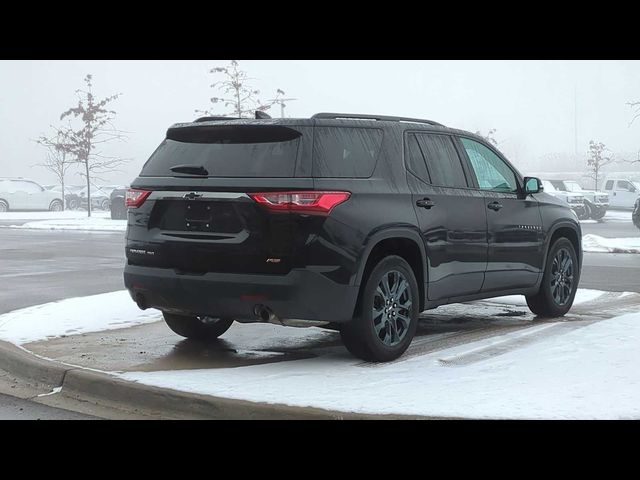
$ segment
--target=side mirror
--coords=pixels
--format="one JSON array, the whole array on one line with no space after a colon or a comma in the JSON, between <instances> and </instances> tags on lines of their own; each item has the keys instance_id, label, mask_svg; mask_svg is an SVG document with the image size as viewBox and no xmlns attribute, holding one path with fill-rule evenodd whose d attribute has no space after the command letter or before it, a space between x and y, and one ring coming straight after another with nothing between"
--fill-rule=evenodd
<instances>
[{"instance_id":1,"label":"side mirror","mask_svg":"<svg viewBox=\"0 0 640 480\"><path fill-rule=\"evenodd\" d=\"M533 177L524 177L524 190L525 194L532 194L544 192L544 188L542 182L539 178Z\"/></svg>"}]
</instances>

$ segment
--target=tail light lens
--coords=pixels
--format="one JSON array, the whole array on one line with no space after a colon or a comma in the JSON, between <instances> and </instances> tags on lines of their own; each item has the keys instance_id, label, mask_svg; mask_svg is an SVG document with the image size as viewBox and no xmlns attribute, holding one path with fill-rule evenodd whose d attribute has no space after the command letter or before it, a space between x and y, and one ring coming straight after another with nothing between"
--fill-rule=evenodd
<instances>
[{"instance_id":1,"label":"tail light lens","mask_svg":"<svg viewBox=\"0 0 640 480\"><path fill-rule=\"evenodd\" d=\"M125 196L125 207L137 208L142 205L147 198L151 194L151 190L127 189Z\"/></svg>"},{"instance_id":2,"label":"tail light lens","mask_svg":"<svg viewBox=\"0 0 640 480\"><path fill-rule=\"evenodd\" d=\"M289 212L305 214L328 215L334 207L350 198L350 192L334 191L287 191L285 192L248 193L248 195L255 201L272 211L279 212Z\"/></svg>"}]
</instances>

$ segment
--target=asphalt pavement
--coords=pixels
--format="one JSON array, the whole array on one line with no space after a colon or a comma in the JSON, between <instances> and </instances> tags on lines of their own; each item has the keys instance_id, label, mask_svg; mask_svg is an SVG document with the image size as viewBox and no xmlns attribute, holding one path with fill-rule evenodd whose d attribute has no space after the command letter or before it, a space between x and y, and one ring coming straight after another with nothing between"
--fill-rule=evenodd
<instances>
[{"instance_id":1,"label":"asphalt pavement","mask_svg":"<svg viewBox=\"0 0 640 480\"><path fill-rule=\"evenodd\" d=\"M11 396L0 394L0 420L78 420L97 419L95 417L36 403L29 400L21 399Z\"/></svg>"}]
</instances>

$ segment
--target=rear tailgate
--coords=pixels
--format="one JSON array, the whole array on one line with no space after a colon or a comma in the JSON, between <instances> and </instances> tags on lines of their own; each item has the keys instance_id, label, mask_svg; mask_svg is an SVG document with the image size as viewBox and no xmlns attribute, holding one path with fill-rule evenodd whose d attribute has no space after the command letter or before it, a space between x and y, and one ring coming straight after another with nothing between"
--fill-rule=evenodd
<instances>
[{"instance_id":1,"label":"rear tailgate","mask_svg":"<svg viewBox=\"0 0 640 480\"><path fill-rule=\"evenodd\" d=\"M287 127L280 125L197 125L168 130L165 140L147 162L131 188L152 191L138 208L130 208L126 254L130 264L175 269L178 273L197 274L209 272L287 274L293 266L305 260L296 257L308 236L321 228L323 217L271 212L250 197L255 192L313 190L313 179L299 176L305 172L307 141L304 127ZM170 170L177 165L203 167L208 175L187 175Z\"/></svg>"}]
</instances>

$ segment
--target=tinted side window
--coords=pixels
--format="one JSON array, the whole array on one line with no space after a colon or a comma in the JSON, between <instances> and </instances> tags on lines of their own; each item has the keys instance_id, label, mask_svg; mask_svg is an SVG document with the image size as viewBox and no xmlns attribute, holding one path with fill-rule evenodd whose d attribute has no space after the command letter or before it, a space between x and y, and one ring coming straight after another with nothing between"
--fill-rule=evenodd
<instances>
[{"instance_id":1,"label":"tinted side window","mask_svg":"<svg viewBox=\"0 0 640 480\"><path fill-rule=\"evenodd\" d=\"M607 190L611 190L613 189L613 185L614 181L612 180L608 180L606 183L605 189Z\"/></svg>"},{"instance_id":2,"label":"tinted side window","mask_svg":"<svg viewBox=\"0 0 640 480\"><path fill-rule=\"evenodd\" d=\"M313 177L367 178L372 175L381 145L383 134L380 129L345 127L315 127L313 153Z\"/></svg>"},{"instance_id":3,"label":"tinted side window","mask_svg":"<svg viewBox=\"0 0 640 480\"><path fill-rule=\"evenodd\" d=\"M416 138L414 134L407 134L405 142L405 158L408 169L417 177L427 183L431 182L426 166L425 161Z\"/></svg>"},{"instance_id":4,"label":"tinted side window","mask_svg":"<svg viewBox=\"0 0 640 480\"><path fill-rule=\"evenodd\" d=\"M514 173L505 162L486 146L473 140L465 138L461 138L462 143L469 158L473 170L476 176L478 183L480 189L507 192L513 192L517 191L518 184ZM563 183L551 181L556 190L565 190Z\"/></svg>"},{"instance_id":5,"label":"tinted side window","mask_svg":"<svg viewBox=\"0 0 640 480\"><path fill-rule=\"evenodd\" d=\"M450 187L467 187L467 183L460 159L456 151L452 140L449 136L432 134L415 134L427 163L427 166L431 181L434 185Z\"/></svg>"},{"instance_id":6,"label":"tinted side window","mask_svg":"<svg viewBox=\"0 0 640 480\"><path fill-rule=\"evenodd\" d=\"M617 190L622 191L628 191L629 189L629 182L625 181L618 181L617 184Z\"/></svg>"}]
</instances>

